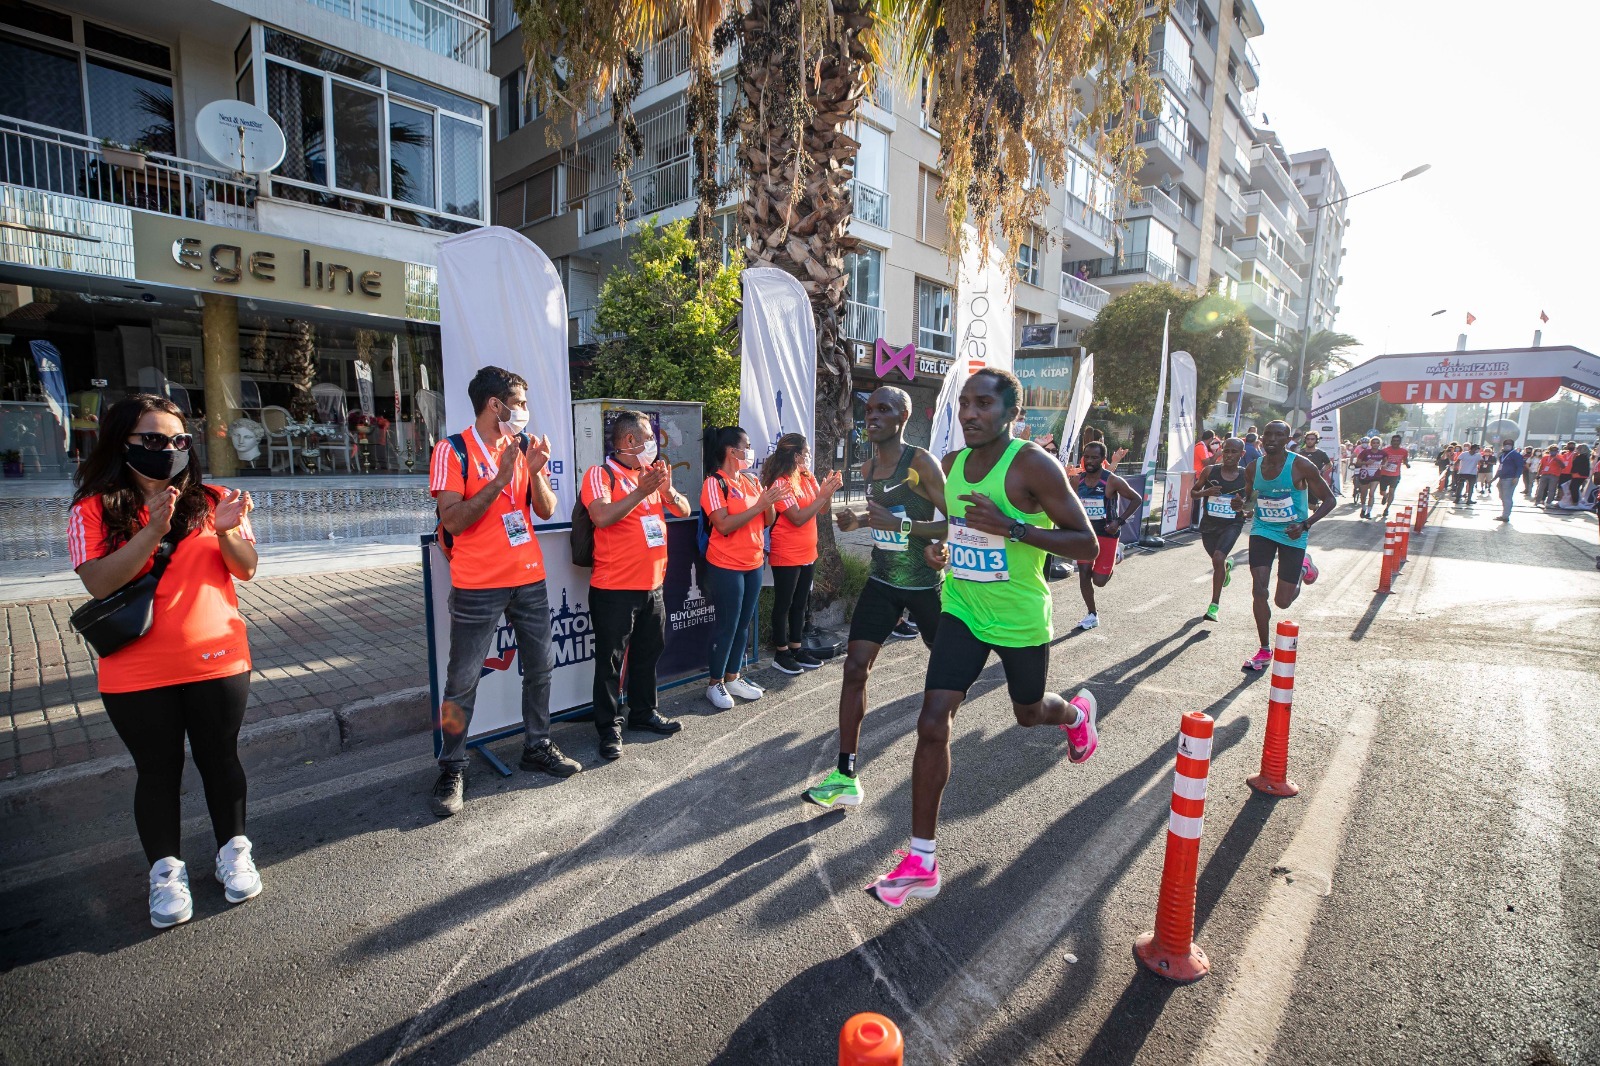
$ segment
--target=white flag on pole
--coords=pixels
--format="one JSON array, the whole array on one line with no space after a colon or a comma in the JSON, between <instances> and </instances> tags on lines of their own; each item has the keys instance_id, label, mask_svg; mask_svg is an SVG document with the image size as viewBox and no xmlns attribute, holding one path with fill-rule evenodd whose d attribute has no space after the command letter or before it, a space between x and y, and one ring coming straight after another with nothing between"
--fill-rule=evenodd
<instances>
[{"instance_id":1,"label":"white flag on pole","mask_svg":"<svg viewBox=\"0 0 1600 1066\"><path fill-rule=\"evenodd\" d=\"M1013 273L1004 255L991 243L985 261L975 228L967 225L958 272L954 328L956 340L953 365L944 378L936 404L929 449L936 459L965 447L964 436L959 427L959 395L968 378L980 368L1013 369L1012 317L1013 297L1010 286Z\"/></svg>"},{"instance_id":2,"label":"white flag on pole","mask_svg":"<svg viewBox=\"0 0 1600 1066\"><path fill-rule=\"evenodd\" d=\"M1160 439L1162 414L1166 399L1170 314L1170 310L1164 319L1163 338L1157 392L1144 454L1142 470L1144 478L1143 499L1143 509L1139 520L1148 512L1152 485L1156 468L1157 451Z\"/></svg>"},{"instance_id":3,"label":"white flag on pole","mask_svg":"<svg viewBox=\"0 0 1600 1066\"><path fill-rule=\"evenodd\" d=\"M1195 419L1197 376L1196 366L1190 353L1180 350L1170 354L1171 388L1172 392L1167 425L1167 474L1165 486L1163 511L1160 529L1162 536L1177 531L1184 523L1180 515L1187 502L1187 495L1183 490L1183 475L1191 472L1196 435Z\"/></svg>"},{"instance_id":4,"label":"white flag on pole","mask_svg":"<svg viewBox=\"0 0 1600 1066\"><path fill-rule=\"evenodd\" d=\"M1064 462L1077 459L1081 434L1092 402L1094 386L1094 355L1090 353L1085 355L1079 364L1071 395L1062 437L1058 444L1058 454Z\"/></svg>"}]
</instances>

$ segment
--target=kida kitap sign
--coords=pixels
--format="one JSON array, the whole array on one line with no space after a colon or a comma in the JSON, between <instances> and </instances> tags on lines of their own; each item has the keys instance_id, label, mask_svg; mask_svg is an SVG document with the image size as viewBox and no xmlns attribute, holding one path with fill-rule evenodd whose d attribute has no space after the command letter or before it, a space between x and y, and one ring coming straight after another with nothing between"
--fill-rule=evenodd
<instances>
[{"instance_id":1,"label":"kida kitap sign","mask_svg":"<svg viewBox=\"0 0 1600 1066\"><path fill-rule=\"evenodd\" d=\"M234 295L400 318L405 315L404 264L398 261L304 243L272 235L217 226L183 219L133 212L135 275L142 281Z\"/></svg>"}]
</instances>

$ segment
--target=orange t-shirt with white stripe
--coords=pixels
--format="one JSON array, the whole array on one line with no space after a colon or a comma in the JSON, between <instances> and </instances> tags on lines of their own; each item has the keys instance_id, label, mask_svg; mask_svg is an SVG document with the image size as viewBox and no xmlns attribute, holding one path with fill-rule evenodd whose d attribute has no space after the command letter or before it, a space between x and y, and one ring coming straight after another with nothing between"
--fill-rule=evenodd
<instances>
[{"instance_id":1,"label":"orange t-shirt with white stripe","mask_svg":"<svg viewBox=\"0 0 1600 1066\"><path fill-rule=\"evenodd\" d=\"M251 662L245 624L240 613L233 578L226 567L212 519L208 513L202 525L178 543L155 591L152 628L143 636L98 661L98 689L104 693L128 693L250 672ZM73 505L69 513L68 540L73 568L109 555L122 546L107 541L101 497L91 497ZM246 515L238 526L241 537L253 543L254 535ZM137 577L150 572L153 558L142 566ZM141 526L148 521L148 511L142 508L138 516Z\"/></svg>"},{"instance_id":2,"label":"orange t-shirt with white stripe","mask_svg":"<svg viewBox=\"0 0 1600 1066\"><path fill-rule=\"evenodd\" d=\"M626 516L608 526L594 528L594 560L590 586L599 589L649 591L662 587L667 564L665 505L662 489L638 503ZM635 491L638 486L639 471L624 467L612 460L590 467L583 480L579 499L586 508L597 500L609 504Z\"/></svg>"},{"instance_id":3,"label":"orange t-shirt with white stripe","mask_svg":"<svg viewBox=\"0 0 1600 1066\"><path fill-rule=\"evenodd\" d=\"M763 543L764 519L753 518L727 537L722 534L711 524L706 555L709 563L728 570L748 571L762 567L765 548ZM702 489L701 504L706 515L725 508L731 515L741 514L754 506L763 489L749 472L740 472L726 479L727 491L723 490L723 480L714 475L706 478Z\"/></svg>"},{"instance_id":4,"label":"orange t-shirt with white stripe","mask_svg":"<svg viewBox=\"0 0 1600 1066\"><path fill-rule=\"evenodd\" d=\"M476 523L453 537L450 567L452 587L470 589L509 588L535 583L546 578L543 559L528 505L530 476L525 455L517 454L515 474ZM463 434L467 452L467 474L463 481L461 461L448 439L437 442L430 465L430 493L435 497L448 490L470 499L496 476L498 456L515 437L502 437L485 445L471 428ZM519 514L528 539L521 545L513 545L506 516Z\"/></svg>"},{"instance_id":5,"label":"orange t-shirt with white stripe","mask_svg":"<svg viewBox=\"0 0 1600 1066\"><path fill-rule=\"evenodd\" d=\"M792 491L776 503L777 519L771 528L769 562L774 566L803 566L816 562L818 555L818 519L815 514L807 521L798 525L789 521L782 512L807 507L814 502L821 488L811 472L801 470L788 480Z\"/></svg>"}]
</instances>

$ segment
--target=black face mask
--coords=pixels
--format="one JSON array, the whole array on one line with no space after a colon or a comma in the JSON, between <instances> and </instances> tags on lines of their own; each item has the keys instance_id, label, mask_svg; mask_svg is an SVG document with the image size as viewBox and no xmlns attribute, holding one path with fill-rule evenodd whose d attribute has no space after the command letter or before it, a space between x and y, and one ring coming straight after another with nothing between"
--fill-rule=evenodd
<instances>
[{"instance_id":1,"label":"black face mask","mask_svg":"<svg viewBox=\"0 0 1600 1066\"><path fill-rule=\"evenodd\" d=\"M153 451L140 444L130 444L125 447L125 461L134 471L147 478L158 481L167 481L179 474L188 466L189 452L172 449Z\"/></svg>"}]
</instances>

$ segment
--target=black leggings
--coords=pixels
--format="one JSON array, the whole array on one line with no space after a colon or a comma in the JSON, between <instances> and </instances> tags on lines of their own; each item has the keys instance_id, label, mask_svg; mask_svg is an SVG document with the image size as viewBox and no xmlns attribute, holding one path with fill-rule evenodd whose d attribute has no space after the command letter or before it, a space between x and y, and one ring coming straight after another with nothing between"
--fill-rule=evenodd
<instances>
[{"instance_id":1,"label":"black leggings","mask_svg":"<svg viewBox=\"0 0 1600 1066\"><path fill-rule=\"evenodd\" d=\"M244 672L232 676L133 692L100 694L109 718L133 757L137 772L134 805L136 827L148 861L180 856L180 794L184 761L184 738L187 734L194 763L201 776L218 847L245 831L246 777L237 753L237 741L247 702L251 675Z\"/></svg>"},{"instance_id":2,"label":"black leggings","mask_svg":"<svg viewBox=\"0 0 1600 1066\"><path fill-rule=\"evenodd\" d=\"M802 566L773 566L774 588L774 599L772 615L773 646L780 647L802 642L805 610L811 589L815 563Z\"/></svg>"}]
</instances>

